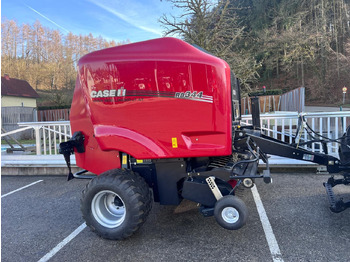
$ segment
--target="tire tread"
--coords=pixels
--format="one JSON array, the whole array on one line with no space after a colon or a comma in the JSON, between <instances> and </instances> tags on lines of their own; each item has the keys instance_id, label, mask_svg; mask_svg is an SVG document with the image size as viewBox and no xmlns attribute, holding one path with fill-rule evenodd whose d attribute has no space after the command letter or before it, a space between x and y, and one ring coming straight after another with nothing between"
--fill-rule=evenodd
<instances>
[{"instance_id":1,"label":"tire tread","mask_svg":"<svg viewBox=\"0 0 350 262\"><path fill-rule=\"evenodd\" d=\"M121 169L116 169L107 171L95 178L88 183L82 192L82 196L80 201L83 217L90 229L101 237L109 239L118 240L126 238L130 236L138 230L142 224L144 224L151 209L153 200L151 192L147 184L143 178L137 174L129 170ZM95 190L104 190L107 185L115 186L118 185L118 189L123 192L128 196L128 202L133 204L131 212L136 213L131 216L131 221L126 221L128 224L125 230L120 233L113 233L112 230L107 229L103 230L96 227L103 227L98 225L95 226L96 220L92 218L91 210L91 202L86 202L86 199L92 198L91 193Z\"/></svg>"}]
</instances>

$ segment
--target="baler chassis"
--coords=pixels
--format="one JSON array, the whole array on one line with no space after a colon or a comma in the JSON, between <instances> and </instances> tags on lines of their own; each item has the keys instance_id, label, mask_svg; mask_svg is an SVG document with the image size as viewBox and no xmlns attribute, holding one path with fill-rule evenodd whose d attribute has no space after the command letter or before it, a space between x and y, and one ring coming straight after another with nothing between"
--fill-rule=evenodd
<instances>
[{"instance_id":1,"label":"baler chassis","mask_svg":"<svg viewBox=\"0 0 350 262\"><path fill-rule=\"evenodd\" d=\"M60 144L60 152L64 155L69 171L68 180L75 178L92 178L83 191L81 199L81 210L87 225L100 236L110 239L122 239L130 236L145 222L154 201L166 205L178 205L184 198L199 204L201 213L205 216L214 215L218 224L227 229L233 230L241 228L247 221L247 206L234 194L239 186L253 187L255 179L261 178L267 183L271 183L268 154L317 163L326 166L329 173L344 173L344 179L330 178L325 185L330 201L332 211L339 212L349 207L349 203L335 199L332 188L339 184L349 185L350 157L350 130L339 140L330 140L312 131L301 115L296 137L304 127L313 141L293 144L288 144L264 135L260 127L259 98L252 98L253 126L241 126L240 97L239 81L225 61L178 39L162 38L97 51L86 55L79 60L77 78L70 115L73 137L68 141ZM327 154L327 142L340 142L339 159ZM324 154L309 151L300 147L315 142L321 143ZM69 156L76 153L76 164L85 170L72 174ZM261 175L258 170L259 159L267 166ZM87 169L98 176L85 175Z\"/></svg>"},{"instance_id":2,"label":"baler chassis","mask_svg":"<svg viewBox=\"0 0 350 262\"><path fill-rule=\"evenodd\" d=\"M271 183L271 179L267 154L271 154L296 159L305 160L327 166L327 170L331 173L343 172L350 169L348 165L342 165L339 159L329 155L309 151L280 141L264 135L258 130L251 126L234 126L233 152L231 156L219 157L213 157L201 160L195 158L179 159L151 160L141 161L124 154L120 157L129 159L123 166L124 171L112 170L106 172L106 179L113 181L113 176L117 176L121 171L127 182L128 174L139 177L142 185L146 184L153 189L154 200L164 204L178 205L183 198L200 204L200 212L205 216L215 216L217 222L226 229L235 230L240 228L245 224L247 217L247 208L242 200L235 196L235 191L240 184L247 188L254 186L255 179L263 178L265 183ZM336 198L333 192L333 187L341 184L346 185L350 184L350 173L345 173L342 179L336 179L332 176L324 185L328 195L331 211L340 212L350 207L350 203ZM70 141L61 144L61 152L65 154L68 167L70 167L69 155L78 147L81 152L85 151L82 145L83 135L79 133L74 135ZM121 239L129 235L118 231L113 234L102 229L97 233L106 238ZM86 211L87 205L86 200L82 199L82 210L94 231L98 226L93 218ZM85 191L87 196L92 197L90 191L94 191L96 186L100 186L94 180L104 181L102 174L90 182ZM116 212L125 204L120 204L116 209L101 211L101 204L95 204L96 214ZM151 198L144 188L143 190L147 203L142 208L146 208L148 215ZM266 163L266 168L261 176L258 171L258 165L259 159ZM92 178L81 174L86 172L81 171L76 174L69 174L68 179L77 178ZM106 183L106 193L93 202L100 201L102 197L111 198L111 190ZM121 192L113 197L118 199L115 203L123 203ZM109 220L109 215L104 218L102 214L101 221ZM129 228L130 233L137 229L139 225L134 228ZM120 190L116 184L112 192ZM109 223L117 223L118 219ZM140 221L145 222L145 216ZM343 140L348 137L345 134Z\"/></svg>"}]
</instances>

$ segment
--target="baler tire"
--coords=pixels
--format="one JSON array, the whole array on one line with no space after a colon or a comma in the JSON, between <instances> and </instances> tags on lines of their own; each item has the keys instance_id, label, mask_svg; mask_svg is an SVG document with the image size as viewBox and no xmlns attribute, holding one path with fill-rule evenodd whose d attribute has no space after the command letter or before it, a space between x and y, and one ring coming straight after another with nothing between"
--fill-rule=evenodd
<instances>
[{"instance_id":1,"label":"baler tire","mask_svg":"<svg viewBox=\"0 0 350 262\"><path fill-rule=\"evenodd\" d=\"M153 195L151 190L145 181L144 178L137 174L138 173L132 172L130 170L130 174L134 175L135 179L138 180L140 184L144 184L146 185L140 188L140 189L144 190L142 191L142 195L144 198L143 202L146 203L147 207L146 208L146 212L145 214L147 217L152 208L153 200Z\"/></svg>"},{"instance_id":2,"label":"baler tire","mask_svg":"<svg viewBox=\"0 0 350 262\"><path fill-rule=\"evenodd\" d=\"M106 173L110 174L109 173L113 174L117 173L118 174L123 174L130 177L130 176L138 183L143 186L138 187L139 191L139 193L142 197L142 202L145 203L146 207L146 212L143 214L144 218L144 223L152 208L153 200L153 196L152 192L147 184L144 179L144 178L139 175L139 174L127 169L113 169L115 170L110 170L100 175L104 175Z\"/></svg>"},{"instance_id":3,"label":"baler tire","mask_svg":"<svg viewBox=\"0 0 350 262\"><path fill-rule=\"evenodd\" d=\"M125 239L135 233L146 220L151 208L151 196L149 188L143 178L128 170L114 169L116 170L110 170L96 177L90 181L82 192L81 203L81 209L84 219L91 230L103 238L115 240Z\"/></svg>"},{"instance_id":4,"label":"baler tire","mask_svg":"<svg viewBox=\"0 0 350 262\"><path fill-rule=\"evenodd\" d=\"M214 216L218 224L224 228L230 230L235 230L239 229L245 225L248 215L248 210L244 202L236 196L230 195L226 195L217 201L215 205L214 212Z\"/></svg>"}]
</instances>

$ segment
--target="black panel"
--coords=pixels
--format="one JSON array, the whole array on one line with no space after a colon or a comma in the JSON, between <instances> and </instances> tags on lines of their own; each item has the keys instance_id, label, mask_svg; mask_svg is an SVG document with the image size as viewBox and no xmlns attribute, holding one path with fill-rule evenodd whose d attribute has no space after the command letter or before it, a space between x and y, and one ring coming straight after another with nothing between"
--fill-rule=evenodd
<instances>
[{"instance_id":1,"label":"black panel","mask_svg":"<svg viewBox=\"0 0 350 262\"><path fill-rule=\"evenodd\" d=\"M186 162L182 159L166 159L162 160L155 160L154 162L156 169L158 185L159 197L160 204L169 205L177 205L181 202L182 198L179 194L178 182L183 178L187 177L186 168Z\"/></svg>"},{"instance_id":2,"label":"black panel","mask_svg":"<svg viewBox=\"0 0 350 262\"><path fill-rule=\"evenodd\" d=\"M255 128L260 128L260 113L259 102L259 98L257 97L253 97L251 98L252 116L252 123Z\"/></svg>"},{"instance_id":3,"label":"black panel","mask_svg":"<svg viewBox=\"0 0 350 262\"><path fill-rule=\"evenodd\" d=\"M234 121L241 120L241 105L240 88L239 81L235 76L233 72L231 70L231 79L230 77L231 85L231 97L232 105L231 103L232 109L232 120Z\"/></svg>"},{"instance_id":4,"label":"black panel","mask_svg":"<svg viewBox=\"0 0 350 262\"><path fill-rule=\"evenodd\" d=\"M159 202L159 196L157 180L156 169L154 164L152 163L148 164L131 164L131 169L145 179L146 183L153 189L153 194L154 200L155 202Z\"/></svg>"},{"instance_id":5,"label":"black panel","mask_svg":"<svg viewBox=\"0 0 350 262\"><path fill-rule=\"evenodd\" d=\"M205 177L195 177L191 178L188 178L184 183L182 193L182 198L187 199L203 205L211 207L215 205L216 201L216 200L207 183L205 180Z\"/></svg>"}]
</instances>

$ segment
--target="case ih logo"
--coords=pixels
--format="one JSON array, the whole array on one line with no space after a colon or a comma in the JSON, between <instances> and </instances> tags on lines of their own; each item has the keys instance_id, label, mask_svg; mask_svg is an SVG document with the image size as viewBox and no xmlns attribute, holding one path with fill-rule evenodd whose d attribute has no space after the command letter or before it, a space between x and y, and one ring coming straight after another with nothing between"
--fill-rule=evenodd
<instances>
[{"instance_id":1,"label":"case ih logo","mask_svg":"<svg viewBox=\"0 0 350 262\"><path fill-rule=\"evenodd\" d=\"M125 96L126 92L126 91L123 87L117 90L113 89L109 90L91 91L90 95L92 99L93 98L100 98L117 97L121 97Z\"/></svg>"}]
</instances>

